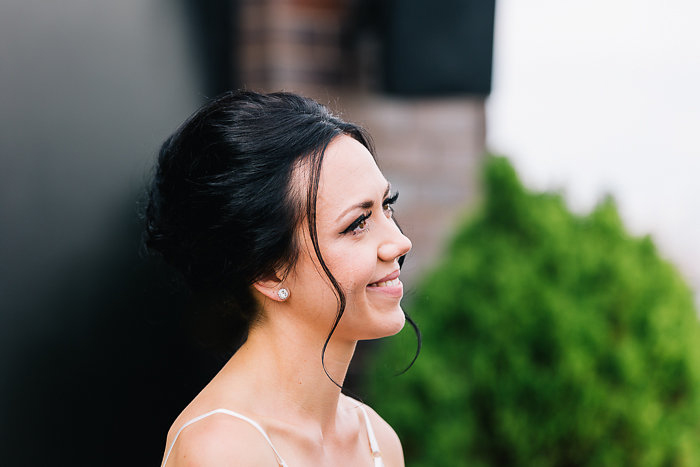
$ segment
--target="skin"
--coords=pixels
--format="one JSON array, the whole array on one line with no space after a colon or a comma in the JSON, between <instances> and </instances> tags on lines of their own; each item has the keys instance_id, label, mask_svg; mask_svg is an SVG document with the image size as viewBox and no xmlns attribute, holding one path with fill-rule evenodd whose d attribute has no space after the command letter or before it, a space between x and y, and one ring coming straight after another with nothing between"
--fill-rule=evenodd
<instances>
[{"instance_id":1,"label":"skin","mask_svg":"<svg viewBox=\"0 0 700 467\"><path fill-rule=\"evenodd\" d=\"M341 394L340 389L328 379L321 365L321 350L337 312L336 296L313 251L307 227L304 222L298 232L302 252L293 270L282 280L276 277L252 285L261 310L260 318L251 328L247 341L173 423L165 446L170 445L175 433L187 420L216 408L228 408L254 419L265 429L279 453L289 466L373 466L365 428L358 402ZM334 380L342 384L358 340L379 338L397 333L404 326L404 316L400 306L401 287L367 287L399 270L398 258L410 251L411 243L398 229L386 204L388 183L365 147L349 136L338 136L327 148L321 170L317 206L318 238L324 260L346 293L347 308L325 352L326 368ZM262 436L247 423L226 415L217 414L189 426L179 436L167 466L243 465L277 466L273 452ZM372 410L368 409L386 467L404 466L400 441L391 427ZM286 302L279 299L277 292L282 286L291 292ZM356 221L371 211L364 223ZM295 176L295 181L300 184L305 177Z\"/></svg>"}]
</instances>

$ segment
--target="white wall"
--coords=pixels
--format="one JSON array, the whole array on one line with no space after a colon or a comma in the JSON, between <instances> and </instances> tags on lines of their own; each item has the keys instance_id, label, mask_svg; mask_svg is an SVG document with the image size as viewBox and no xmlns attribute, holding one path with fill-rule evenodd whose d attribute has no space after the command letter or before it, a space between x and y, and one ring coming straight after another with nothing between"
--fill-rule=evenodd
<instances>
[{"instance_id":1,"label":"white wall","mask_svg":"<svg viewBox=\"0 0 700 467\"><path fill-rule=\"evenodd\" d=\"M672 0L661 2L650 0L498 0L497 5L494 60L494 91L488 103L488 143L491 149L511 157L527 185L534 189L563 189L571 208L586 213L606 193L613 193L628 228L636 234L651 233L663 253L677 264L700 296L700 78L700 3L694 0Z\"/></svg>"}]
</instances>

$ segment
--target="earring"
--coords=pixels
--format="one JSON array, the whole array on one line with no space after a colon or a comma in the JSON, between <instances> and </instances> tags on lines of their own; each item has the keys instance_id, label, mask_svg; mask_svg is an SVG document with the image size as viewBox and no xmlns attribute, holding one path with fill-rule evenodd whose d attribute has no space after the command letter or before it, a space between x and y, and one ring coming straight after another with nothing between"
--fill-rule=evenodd
<instances>
[{"instance_id":1,"label":"earring","mask_svg":"<svg viewBox=\"0 0 700 467\"><path fill-rule=\"evenodd\" d=\"M277 293L280 300L285 301L289 296L289 291L285 288L280 288Z\"/></svg>"}]
</instances>

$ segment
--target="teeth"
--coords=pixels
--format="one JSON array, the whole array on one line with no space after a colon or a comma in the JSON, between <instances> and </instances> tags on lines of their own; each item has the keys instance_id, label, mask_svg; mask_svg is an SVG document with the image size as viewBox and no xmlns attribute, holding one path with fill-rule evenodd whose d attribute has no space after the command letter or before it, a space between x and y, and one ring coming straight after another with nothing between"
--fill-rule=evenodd
<instances>
[{"instance_id":1,"label":"teeth","mask_svg":"<svg viewBox=\"0 0 700 467\"><path fill-rule=\"evenodd\" d=\"M392 280L383 282L379 282L371 284L370 283L370 287L394 287L399 286L400 282L399 278L397 278Z\"/></svg>"}]
</instances>

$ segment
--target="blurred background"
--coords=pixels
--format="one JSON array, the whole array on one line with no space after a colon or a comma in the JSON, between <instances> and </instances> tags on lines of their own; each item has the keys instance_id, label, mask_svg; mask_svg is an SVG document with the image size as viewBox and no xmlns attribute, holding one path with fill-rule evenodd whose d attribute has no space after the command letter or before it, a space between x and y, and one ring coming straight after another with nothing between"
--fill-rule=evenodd
<instances>
[{"instance_id":1,"label":"blurred background","mask_svg":"<svg viewBox=\"0 0 700 467\"><path fill-rule=\"evenodd\" d=\"M583 216L609 193L615 198L622 222L633 235L652 234L661 257L673 261L697 298L700 287L700 190L694 178L700 168L700 150L695 137L700 116L700 34L694 24L700 9L692 0L651 1L435 0L429 3L413 0L183 0L61 1L5 0L0 3L0 448L9 465L89 465L158 464L168 425L222 363L189 340L182 302L167 271L145 257L140 244L142 196L160 143L205 100L231 88L293 91L313 97L368 129L375 139L380 166L401 195L397 216L415 246L402 276L415 303L431 295L418 285L436 265L465 219L477 212L487 196L482 173L488 149L508 156L528 190L558 190L568 210ZM360 386L369 349L361 354L349 377L349 385ZM418 323L430 320L415 306ZM439 339L426 332L426 346Z\"/></svg>"}]
</instances>

